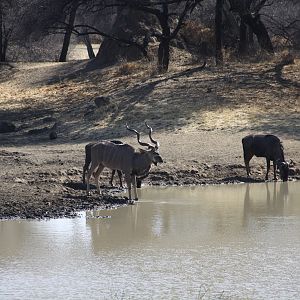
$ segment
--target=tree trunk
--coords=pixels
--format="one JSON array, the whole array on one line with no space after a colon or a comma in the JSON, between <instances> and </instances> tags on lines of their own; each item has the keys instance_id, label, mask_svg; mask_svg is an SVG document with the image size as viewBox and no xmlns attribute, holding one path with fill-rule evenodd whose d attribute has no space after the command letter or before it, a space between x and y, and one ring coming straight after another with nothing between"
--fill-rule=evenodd
<instances>
[{"instance_id":1,"label":"tree trunk","mask_svg":"<svg viewBox=\"0 0 300 300\"><path fill-rule=\"evenodd\" d=\"M5 36L2 44L2 61L4 62L6 61L6 57L8 45L9 39L7 36Z\"/></svg>"},{"instance_id":2,"label":"tree trunk","mask_svg":"<svg viewBox=\"0 0 300 300\"><path fill-rule=\"evenodd\" d=\"M156 22L154 17L140 11L129 8L119 8L115 22L110 33L111 36L127 41L135 41L142 45L145 36L149 34L149 28L153 28ZM139 47L118 41L111 38L105 38L101 45L96 57L89 65L90 68L100 68L105 66L112 65L123 59L127 61L134 61L140 59L146 55Z\"/></svg>"},{"instance_id":3,"label":"tree trunk","mask_svg":"<svg viewBox=\"0 0 300 300\"><path fill-rule=\"evenodd\" d=\"M239 25L231 9L231 7L228 1L224 1L223 4L223 16L227 23L230 31L233 36L238 37L239 35Z\"/></svg>"},{"instance_id":4,"label":"tree trunk","mask_svg":"<svg viewBox=\"0 0 300 300\"><path fill-rule=\"evenodd\" d=\"M254 40L253 29L252 31L251 27L248 26L248 42L249 48L253 49L254 47Z\"/></svg>"},{"instance_id":5,"label":"tree trunk","mask_svg":"<svg viewBox=\"0 0 300 300\"><path fill-rule=\"evenodd\" d=\"M161 72L166 72L168 69L170 57L170 44L169 39L165 39L160 42L158 50L158 71Z\"/></svg>"},{"instance_id":6,"label":"tree trunk","mask_svg":"<svg viewBox=\"0 0 300 300\"><path fill-rule=\"evenodd\" d=\"M69 20L64 37L63 45L60 56L59 61L60 62L65 62L67 57L69 47L70 43L71 35L72 35L72 31L74 24L78 7L78 1L75 1L73 5L72 6L69 16Z\"/></svg>"},{"instance_id":7,"label":"tree trunk","mask_svg":"<svg viewBox=\"0 0 300 300\"><path fill-rule=\"evenodd\" d=\"M0 4L0 62L4 62L5 60L5 54L3 52L3 40L4 36L3 27L3 13L1 3Z\"/></svg>"},{"instance_id":8,"label":"tree trunk","mask_svg":"<svg viewBox=\"0 0 300 300\"><path fill-rule=\"evenodd\" d=\"M95 57L95 55L92 45L90 38L88 34L87 34L83 36L83 40L87 48L88 55L90 59L96 58ZM84 29L85 33L87 32L86 28L85 30Z\"/></svg>"},{"instance_id":9,"label":"tree trunk","mask_svg":"<svg viewBox=\"0 0 300 300\"><path fill-rule=\"evenodd\" d=\"M163 4L162 7L162 13L158 15L159 22L162 29L162 35L160 38L160 42L158 50L158 71L161 72L166 72L168 69L170 57L170 36L171 32L168 21L169 16L168 9L168 4Z\"/></svg>"},{"instance_id":10,"label":"tree trunk","mask_svg":"<svg viewBox=\"0 0 300 300\"><path fill-rule=\"evenodd\" d=\"M223 2L225 0L216 0L215 13L215 34L216 44L215 55L216 65L222 65L223 63L223 53L222 49L223 41L222 20Z\"/></svg>"},{"instance_id":11,"label":"tree trunk","mask_svg":"<svg viewBox=\"0 0 300 300\"><path fill-rule=\"evenodd\" d=\"M240 27L239 38L239 47L238 52L239 50L239 55L243 56L248 54L249 47L248 40L248 32L246 23L241 19Z\"/></svg>"},{"instance_id":12,"label":"tree trunk","mask_svg":"<svg viewBox=\"0 0 300 300\"><path fill-rule=\"evenodd\" d=\"M252 15L248 14L243 16L242 15L243 22L244 22L250 27L253 32L257 37L258 42L261 48L269 53L274 54L274 49L270 38L267 30L265 26L261 20L259 15L253 17Z\"/></svg>"}]
</instances>

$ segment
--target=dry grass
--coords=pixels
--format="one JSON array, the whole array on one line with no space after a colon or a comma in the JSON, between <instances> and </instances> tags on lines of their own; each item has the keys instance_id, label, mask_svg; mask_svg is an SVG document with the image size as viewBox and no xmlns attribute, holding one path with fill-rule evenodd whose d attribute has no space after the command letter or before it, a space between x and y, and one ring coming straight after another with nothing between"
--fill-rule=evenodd
<instances>
[{"instance_id":1,"label":"dry grass","mask_svg":"<svg viewBox=\"0 0 300 300\"><path fill-rule=\"evenodd\" d=\"M121 63L117 68L116 75L120 76L129 75L133 74L141 70L141 64L137 62L121 62Z\"/></svg>"},{"instance_id":2,"label":"dry grass","mask_svg":"<svg viewBox=\"0 0 300 300\"><path fill-rule=\"evenodd\" d=\"M288 65L296 63L295 62L296 56L292 53L288 51L283 51L277 56L277 60L278 64Z\"/></svg>"},{"instance_id":3,"label":"dry grass","mask_svg":"<svg viewBox=\"0 0 300 300\"><path fill-rule=\"evenodd\" d=\"M63 131L70 136L82 136L91 137L98 134L108 135L117 128L123 128L124 123L129 122L134 125L139 125L147 119L159 129L191 132L199 130L216 130L223 129L267 131L280 132L291 136L300 134L299 109L300 60L295 58L293 64L278 68L278 58L260 63L231 63L220 69L209 64L204 70L199 70L199 65L184 65L182 61L187 62L189 58L174 51L171 55L182 59L180 65L172 62L168 74L154 74L153 62L126 62L118 66L87 73L79 73L74 77L70 71L70 64L45 64L17 65L18 71L14 73L10 79L5 81L5 72L2 73L0 108L7 117L14 118L17 125L28 121L31 112L41 112L31 115L33 119L51 114L55 116L64 124ZM100 95L109 96L112 100L111 106L105 109L95 109L89 114L93 98ZM121 136L125 133L119 130ZM23 119L19 118L22 112Z\"/></svg>"},{"instance_id":4,"label":"dry grass","mask_svg":"<svg viewBox=\"0 0 300 300\"><path fill-rule=\"evenodd\" d=\"M215 39L213 30L209 28L207 28L203 26L198 22L191 20L190 20L186 22L181 31L181 35L184 37L187 42L193 45L199 45L203 42L207 43L211 48L215 43Z\"/></svg>"}]
</instances>

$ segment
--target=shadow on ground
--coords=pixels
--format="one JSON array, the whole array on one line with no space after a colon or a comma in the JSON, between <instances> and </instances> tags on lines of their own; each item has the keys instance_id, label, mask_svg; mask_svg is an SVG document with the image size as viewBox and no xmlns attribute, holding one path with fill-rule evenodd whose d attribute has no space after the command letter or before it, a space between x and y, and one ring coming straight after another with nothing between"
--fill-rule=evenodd
<instances>
[{"instance_id":1,"label":"shadow on ground","mask_svg":"<svg viewBox=\"0 0 300 300\"><path fill-rule=\"evenodd\" d=\"M247 104L251 108L253 99L249 97L258 92L269 91L277 99L284 97L280 85L288 86L294 88L298 86L297 82L291 82L283 79L283 66L279 65L269 64L267 68L248 68L242 65L237 66L227 66L222 69L203 65L180 71L133 80L127 77L115 78L115 82L101 83L102 70L90 71L86 68L87 61L81 61L52 66L38 80L30 84L37 86L49 86L62 83L63 89L68 90L68 80L78 83L78 91L72 93L61 103L50 104L45 101L34 107L24 110L9 110L0 112L0 118L17 123L18 132L14 133L1 135L1 144L48 144L48 133L29 137L27 133L29 129L47 126L41 123L44 118L53 117L60 122L58 129L58 139L50 144L82 140L121 138L129 135L125 128L126 123L145 132L144 123L145 119L153 126L156 132L163 131L173 131L188 124L196 122L201 127L205 129L204 115L208 112L217 112L227 108L233 110ZM300 140L299 113L295 110L294 114L290 112L290 106L287 112L283 109L277 112L264 112L251 116L251 128L240 127L240 130L248 130L274 133ZM96 108L91 100L79 95L79 91L86 89L87 87L95 89L101 94L109 95L112 103L107 107ZM263 108L268 98L262 100L258 94L256 103ZM241 99L229 95L233 93L244 95ZM279 84L274 91L274 83ZM273 99L275 105L279 104ZM290 98L295 97L291 93ZM196 113L197 119L193 118Z\"/></svg>"}]
</instances>

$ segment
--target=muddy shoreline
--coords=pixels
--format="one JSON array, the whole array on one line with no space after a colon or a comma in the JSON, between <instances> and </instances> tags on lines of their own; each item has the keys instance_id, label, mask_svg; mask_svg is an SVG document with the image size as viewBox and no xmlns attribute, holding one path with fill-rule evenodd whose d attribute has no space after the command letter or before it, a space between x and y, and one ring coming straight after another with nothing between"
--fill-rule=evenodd
<instances>
[{"instance_id":1,"label":"muddy shoreline","mask_svg":"<svg viewBox=\"0 0 300 300\"><path fill-rule=\"evenodd\" d=\"M0 122L6 121L13 124L14 132L0 133L0 218L42 219L46 218L75 217L79 211L97 208L115 207L126 204L126 198L119 196L120 189L108 187L109 173L105 171L100 179L105 195L100 198L93 188L91 197L86 196L85 187L81 182L85 145L93 141L117 139L138 148L136 137L126 130L125 123L142 132L142 140L147 141L148 136L144 121L148 122L154 129L154 136L160 143L160 150L164 163L157 167L152 167L150 176L142 182L144 186L172 186L237 183L244 182L263 182L266 170L265 158L251 160L252 178L247 179L243 161L241 139L248 134L268 133L277 135L283 142L286 160L295 162L289 180L300 180L299 88L300 60L296 58L294 64L286 66L278 71L278 60L275 56L274 60L256 63L231 62L221 68L216 68L213 63L199 69L199 64L184 65L182 60L175 61L167 74L152 74L151 67L142 61L137 63L133 73L125 76L119 73L120 65L88 72L84 71L87 61L63 63L16 63L9 67L2 65L0 72ZM102 95L108 102L99 106L95 100ZM50 131L56 129L57 136L50 140ZM271 167L269 179L273 178ZM183 56L178 51L178 58Z\"/></svg>"},{"instance_id":2,"label":"muddy shoreline","mask_svg":"<svg viewBox=\"0 0 300 300\"><path fill-rule=\"evenodd\" d=\"M58 151L51 150L47 153L43 153L40 147L35 152L26 152L0 150L1 183L0 192L0 219L10 219L14 218L27 219L44 219L65 217L69 218L77 217L81 211L85 210L115 208L120 206L127 205L127 198L119 195L127 194L127 190L118 188L118 179L115 175L115 187L109 187L108 183L110 174L108 170L102 174L101 179L103 195L99 196L96 191L95 187L92 183L91 197L86 195L85 186L81 181L82 173L81 168L75 167L83 163L69 156L68 151ZM157 168L153 167L149 176L143 180L142 190L144 186L187 186L221 184L232 184L246 182L264 182L265 165L253 165L251 178L245 177L245 167L241 164L211 164L194 161L190 164L184 163L179 165L172 162L166 163ZM294 168L289 180L300 180L300 169ZM62 159L57 157L58 152L65 155ZM73 157L81 157L76 153ZM273 178L272 171L269 178Z\"/></svg>"}]
</instances>

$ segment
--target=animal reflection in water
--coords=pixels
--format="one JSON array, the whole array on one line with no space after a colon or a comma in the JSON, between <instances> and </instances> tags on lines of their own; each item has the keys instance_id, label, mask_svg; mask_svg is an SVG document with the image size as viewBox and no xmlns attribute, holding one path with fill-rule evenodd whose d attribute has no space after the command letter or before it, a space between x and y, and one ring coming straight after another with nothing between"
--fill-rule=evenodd
<instances>
[{"instance_id":1,"label":"animal reflection in water","mask_svg":"<svg viewBox=\"0 0 300 300\"><path fill-rule=\"evenodd\" d=\"M244 220L246 221L250 216L261 217L259 216L270 215L279 216L284 215L284 210L288 202L288 182L274 182L267 182L264 184L265 188L265 193L254 195L256 191L253 191L253 195L251 195L251 188L254 187L253 184L249 183L247 184L244 199Z\"/></svg>"}]
</instances>

